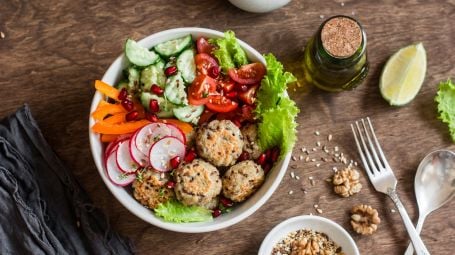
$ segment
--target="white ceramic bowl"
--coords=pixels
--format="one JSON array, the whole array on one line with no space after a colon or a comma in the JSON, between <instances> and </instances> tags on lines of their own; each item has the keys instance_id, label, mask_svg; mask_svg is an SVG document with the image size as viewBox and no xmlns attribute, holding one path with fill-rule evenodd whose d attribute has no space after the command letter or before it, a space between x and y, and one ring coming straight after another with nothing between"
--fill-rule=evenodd
<instances>
[{"instance_id":1,"label":"white ceramic bowl","mask_svg":"<svg viewBox=\"0 0 455 255\"><path fill-rule=\"evenodd\" d=\"M263 241L258 254L261 255L271 255L274 246L289 233L301 229L309 229L324 233L337 244L342 247L343 253L351 255L360 255L359 251L354 241L347 231L335 222L323 217L306 215L304 216L299 216L288 219L275 226L268 234Z\"/></svg>"},{"instance_id":2,"label":"white ceramic bowl","mask_svg":"<svg viewBox=\"0 0 455 255\"><path fill-rule=\"evenodd\" d=\"M99 136L89 130L89 137L92 154L97 168L100 175L105 184L119 202L135 215L145 221L158 227L172 231L192 233L205 232L213 231L228 227L239 222L252 214L266 202L277 188L285 173L288 165L291 154L287 154L285 158L276 164L271 170L262 186L254 195L238 206L231 212L214 219L212 222L188 223L182 223L178 224L164 221L160 218L155 216L152 211L144 207L134 199L131 193L125 188L114 185L109 179L103 167L102 160L104 149ZM199 28L180 28L163 31L149 36L139 41L140 45L149 48L159 43L186 35L190 34L195 38L202 36L209 38L222 37L223 33L214 30ZM102 80L109 84L114 84L121 78L122 70L127 65L127 61L123 53L113 62L104 75ZM258 61L265 64L265 61L261 54L239 39L239 43L246 52L251 61ZM102 99L102 95L96 92L93 98L90 111L92 113L97 106L98 102ZM89 129L96 122L90 117L89 124Z\"/></svg>"},{"instance_id":3,"label":"white ceramic bowl","mask_svg":"<svg viewBox=\"0 0 455 255\"><path fill-rule=\"evenodd\" d=\"M246 11L256 13L262 13L269 12L282 7L290 2L292 0L229 0L229 2L239 8Z\"/></svg>"}]
</instances>

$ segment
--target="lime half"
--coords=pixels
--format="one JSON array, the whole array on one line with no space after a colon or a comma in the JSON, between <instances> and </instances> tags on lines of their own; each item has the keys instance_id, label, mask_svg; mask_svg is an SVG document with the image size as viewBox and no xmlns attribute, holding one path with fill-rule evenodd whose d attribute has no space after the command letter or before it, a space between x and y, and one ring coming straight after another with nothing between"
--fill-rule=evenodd
<instances>
[{"instance_id":1,"label":"lime half","mask_svg":"<svg viewBox=\"0 0 455 255\"><path fill-rule=\"evenodd\" d=\"M390 58L386 64L380 79L380 90L384 99L392 105L399 106L405 105L415 98L423 83L425 76L427 65L426 52L421 42L417 44L411 45L401 49Z\"/></svg>"}]
</instances>

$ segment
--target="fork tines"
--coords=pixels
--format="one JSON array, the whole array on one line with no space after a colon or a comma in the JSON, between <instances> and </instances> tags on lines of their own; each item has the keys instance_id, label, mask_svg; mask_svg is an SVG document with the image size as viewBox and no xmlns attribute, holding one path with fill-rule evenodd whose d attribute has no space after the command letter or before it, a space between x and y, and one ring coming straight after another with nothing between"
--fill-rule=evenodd
<instances>
[{"instance_id":1,"label":"fork tines","mask_svg":"<svg viewBox=\"0 0 455 255\"><path fill-rule=\"evenodd\" d=\"M362 162L370 178L375 175L385 171L390 168L390 167L384 155L381 147L378 141L369 117L367 117L365 121L365 118L355 122L355 127L353 123L351 126L357 146Z\"/></svg>"}]
</instances>

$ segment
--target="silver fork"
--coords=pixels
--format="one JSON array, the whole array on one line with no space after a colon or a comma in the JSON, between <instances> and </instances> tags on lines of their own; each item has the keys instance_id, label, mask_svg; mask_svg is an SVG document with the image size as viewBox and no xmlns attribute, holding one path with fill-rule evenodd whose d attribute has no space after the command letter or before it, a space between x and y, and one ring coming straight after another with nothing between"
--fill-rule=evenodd
<instances>
[{"instance_id":1,"label":"silver fork","mask_svg":"<svg viewBox=\"0 0 455 255\"><path fill-rule=\"evenodd\" d=\"M352 130L362 162L372 184L377 191L388 195L393 201L401 216L417 255L430 254L413 225L413 224L408 215L396 192L397 180L392 170L385 157L381 147L376 137L373 127L369 118L367 116L366 120L362 119L351 125Z\"/></svg>"}]
</instances>

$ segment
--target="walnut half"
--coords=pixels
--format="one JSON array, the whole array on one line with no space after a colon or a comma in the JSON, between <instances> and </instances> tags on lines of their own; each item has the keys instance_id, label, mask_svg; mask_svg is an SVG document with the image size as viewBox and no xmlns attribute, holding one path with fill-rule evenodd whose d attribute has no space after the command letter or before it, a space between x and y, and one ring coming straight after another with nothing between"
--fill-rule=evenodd
<instances>
[{"instance_id":1,"label":"walnut half","mask_svg":"<svg viewBox=\"0 0 455 255\"><path fill-rule=\"evenodd\" d=\"M374 233L377 229L378 224L380 223L380 219L378 215L378 211L370 206L361 204L353 207L351 211L351 225L354 231L360 234L365 235L370 235Z\"/></svg>"},{"instance_id":2,"label":"walnut half","mask_svg":"<svg viewBox=\"0 0 455 255\"><path fill-rule=\"evenodd\" d=\"M334 191L338 194L343 197L348 197L356 193L360 192L362 185L359 180L360 176L359 172L357 170L350 167L348 167L335 173L333 177L332 182L334 186Z\"/></svg>"}]
</instances>

